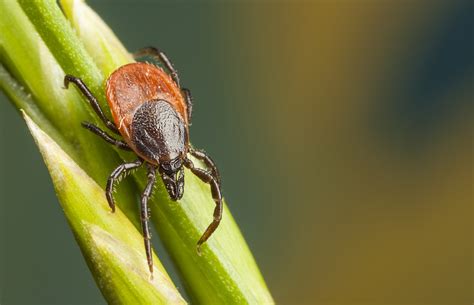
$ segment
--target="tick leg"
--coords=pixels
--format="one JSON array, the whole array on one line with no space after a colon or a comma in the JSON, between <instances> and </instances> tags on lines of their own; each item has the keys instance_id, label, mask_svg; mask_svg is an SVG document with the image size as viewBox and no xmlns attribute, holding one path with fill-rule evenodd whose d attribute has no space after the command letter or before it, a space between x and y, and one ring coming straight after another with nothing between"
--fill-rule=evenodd
<instances>
[{"instance_id":1,"label":"tick leg","mask_svg":"<svg viewBox=\"0 0 474 305\"><path fill-rule=\"evenodd\" d=\"M166 55L166 54L157 48L153 47L146 47L141 49L134 53L134 58L136 59L141 57L148 56L160 62L170 73L172 78L176 84L180 87L180 83L178 73L171 62Z\"/></svg>"},{"instance_id":2,"label":"tick leg","mask_svg":"<svg viewBox=\"0 0 474 305\"><path fill-rule=\"evenodd\" d=\"M212 175L211 173L202 169L195 168L191 160L185 158L184 165L194 174L198 177L204 182L209 184L211 188L212 197L215 202L216 206L214 210L213 216L213 220L199 240L197 244L197 250L200 255L201 253L201 245L208 240L208 239L213 233L219 225L222 218L223 208L222 197L218 182Z\"/></svg>"},{"instance_id":3,"label":"tick leg","mask_svg":"<svg viewBox=\"0 0 474 305\"><path fill-rule=\"evenodd\" d=\"M189 123L191 123L192 118L193 100L190 90L186 88L181 88L181 90L184 94L187 107L187 112Z\"/></svg>"},{"instance_id":4,"label":"tick leg","mask_svg":"<svg viewBox=\"0 0 474 305\"><path fill-rule=\"evenodd\" d=\"M141 199L141 219L142 231L144 239L144 243L146 252L147 261L149 268L151 274L153 274L153 262L151 246L151 236L148 222L149 218L148 201L152 193L153 188L156 180L156 168L153 166L147 163L148 172L147 176L148 178L148 182L142 194Z\"/></svg>"},{"instance_id":5,"label":"tick leg","mask_svg":"<svg viewBox=\"0 0 474 305\"><path fill-rule=\"evenodd\" d=\"M118 134L120 134L114 123L107 118L101 108L97 100L92 93L80 78L75 77L71 75L66 75L64 79L64 85L67 90L69 83L74 83L79 89L85 97L89 100L90 104L96 113L109 129Z\"/></svg>"},{"instance_id":6,"label":"tick leg","mask_svg":"<svg viewBox=\"0 0 474 305\"><path fill-rule=\"evenodd\" d=\"M192 148L190 148L189 153L197 159L202 161L211 172L213 176L216 180L220 187L221 181L220 174L217 167L211 157L203 150L199 150Z\"/></svg>"},{"instance_id":7,"label":"tick leg","mask_svg":"<svg viewBox=\"0 0 474 305\"><path fill-rule=\"evenodd\" d=\"M107 142L123 150L131 151L132 150L128 145L128 144L122 141L116 139L111 136L104 131L100 129L100 128L93 124L88 122L82 122L81 125L95 134L99 136Z\"/></svg>"},{"instance_id":8,"label":"tick leg","mask_svg":"<svg viewBox=\"0 0 474 305\"><path fill-rule=\"evenodd\" d=\"M115 212L115 202L113 196L113 190L116 182L122 175L123 174L142 165L143 161L142 159L138 159L138 160L128 163L124 163L118 166L111 174L108 179L106 187L106 194L107 200L111 209L112 209L112 212Z\"/></svg>"}]
</instances>

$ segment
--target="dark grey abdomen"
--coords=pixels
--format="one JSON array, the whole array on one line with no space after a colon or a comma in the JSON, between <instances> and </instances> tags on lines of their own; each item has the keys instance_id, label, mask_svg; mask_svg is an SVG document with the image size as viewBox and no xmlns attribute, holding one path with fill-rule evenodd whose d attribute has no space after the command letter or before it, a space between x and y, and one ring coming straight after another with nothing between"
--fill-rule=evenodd
<instances>
[{"instance_id":1,"label":"dark grey abdomen","mask_svg":"<svg viewBox=\"0 0 474 305\"><path fill-rule=\"evenodd\" d=\"M139 154L143 156L149 161L154 163L158 163L171 160L181 155L185 152L185 147L188 137L184 121L168 102L164 100L153 100L144 103L137 109L133 117L131 129L131 140Z\"/></svg>"}]
</instances>

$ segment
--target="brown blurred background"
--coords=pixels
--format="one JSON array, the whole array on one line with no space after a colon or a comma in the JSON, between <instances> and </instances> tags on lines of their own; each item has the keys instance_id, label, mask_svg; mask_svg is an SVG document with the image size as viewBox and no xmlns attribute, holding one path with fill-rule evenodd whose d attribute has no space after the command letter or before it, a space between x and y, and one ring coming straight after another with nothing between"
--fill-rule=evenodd
<instances>
[{"instance_id":1,"label":"brown blurred background","mask_svg":"<svg viewBox=\"0 0 474 305\"><path fill-rule=\"evenodd\" d=\"M129 50L155 44L167 52L181 73L182 83L191 89L195 98L192 132L193 144L206 149L216 160L222 172L225 196L258 262L277 304L448 304L469 304L473 302L473 159L473 154L474 6L472 1L365 0L311 1L98 1L87 1L114 30ZM72 239L55 198L45 167L20 118L2 95L0 103L1 125L2 194L3 270L3 304L99 304L103 302ZM23 183L29 185L30 191L21 191Z\"/></svg>"}]
</instances>

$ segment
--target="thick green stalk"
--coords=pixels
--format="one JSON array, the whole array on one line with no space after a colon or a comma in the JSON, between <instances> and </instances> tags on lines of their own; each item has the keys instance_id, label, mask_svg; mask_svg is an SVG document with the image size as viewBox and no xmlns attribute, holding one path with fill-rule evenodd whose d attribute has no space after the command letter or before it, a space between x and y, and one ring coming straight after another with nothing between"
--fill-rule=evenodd
<instances>
[{"instance_id":1,"label":"thick green stalk","mask_svg":"<svg viewBox=\"0 0 474 305\"><path fill-rule=\"evenodd\" d=\"M211 197L209 186L200 181L188 171L186 171L186 189L183 199L178 203L172 202L160 182L151 201L152 211L152 219L166 247L177 266L192 299L203 304L271 304L273 301L257 266L239 230L226 206L224 210L223 222L203 248L202 257L196 254L196 242L211 220L214 203ZM63 71L83 78L93 89L102 105L106 105L103 93L103 80L110 71L122 64L122 59L111 63L107 58L121 58L127 63L129 56L124 48L110 41L117 39L111 37L112 33L104 30L105 26L87 27L90 23L98 22L97 15L91 15L91 9L78 9L86 5L81 1L62 1L63 8L80 37L79 39L69 25L53 0L19 1L29 19L42 38ZM134 176L142 189L145 183L142 175L138 174ZM53 121L63 119L61 113L49 117ZM132 156L122 155L126 160L131 160ZM101 48L90 48L94 45L100 44ZM53 106L59 101L52 100ZM104 52L111 55L100 56ZM78 99L74 99L78 103L82 103ZM110 171L113 167L107 167Z\"/></svg>"},{"instance_id":2,"label":"thick green stalk","mask_svg":"<svg viewBox=\"0 0 474 305\"><path fill-rule=\"evenodd\" d=\"M186 171L186 192L179 204L171 201L166 192L161 191L153 198L152 211L152 219L174 261L178 267L189 292L193 299L205 304L268 304L273 302L252 256L244 240L227 207L224 212L223 221L216 232L204 247L204 253L202 257L196 255L196 242L211 220L214 204L210 194L209 187L201 182L188 171ZM102 27L91 27L86 25L96 22L96 15L80 0L62 0L62 4L67 16L70 20L86 46L102 45L107 54L113 53L122 58L126 56L122 47L117 47L117 41L111 32L101 32ZM96 60L101 58L95 48L88 48L89 51ZM106 37L101 41L96 37ZM143 179L138 183L143 186ZM107 44L106 39L112 42Z\"/></svg>"}]
</instances>

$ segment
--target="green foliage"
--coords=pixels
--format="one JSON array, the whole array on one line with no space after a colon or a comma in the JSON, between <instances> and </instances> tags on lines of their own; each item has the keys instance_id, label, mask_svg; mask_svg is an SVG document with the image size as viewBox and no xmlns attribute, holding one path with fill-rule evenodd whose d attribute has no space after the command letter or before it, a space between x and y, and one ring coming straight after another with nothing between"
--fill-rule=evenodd
<instances>
[{"instance_id":1,"label":"green foliage","mask_svg":"<svg viewBox=\"0 0 474 305\"><path fill-rule=\"evenodd\" d=\"M54 0L15 1L0 0L0 11L4 12L0 21L0 57L5 68L0 68L0 86L19 109L23 109L28 117L29 126L50 171L58 197L90 268L105 297L110 303L160 303L173 303L182 301L156 257L154 261L159 271L154 281L145 280L143 269L145 258L142 240L136 229L138 225L137 196L144 187L145 181L142 170L134 174L134 178L122 182L116 195L119 212L113 215L107 210L103 189L107 176L121 161L134 159L132 153L119 153L80 127L80 122L85 120L98 122L85 101L75 89L63 90L62 83L65 73L81 77L97 96L101 105L106 106L103 87L108 74L122 64L133 60L106 25L82 0L61 0L64 15ZM202 257L196 254L196 242L212 219L214 204L208 187L186 170L186 189L183 199L177 203L170 200L160 180L150 201L152 221L178 269L192 300L204 304L272 304L273 301L255 262L226 205L221 226L202 248ZM133 285L119 294L116 288L128 285L131 280ZM125 239L119 238L117 232L118 226L123 235L131 235ZM139 297L151 297L146 302ZM150 293L141 293L150 288Z\"/></svg>"}]
</instances>

